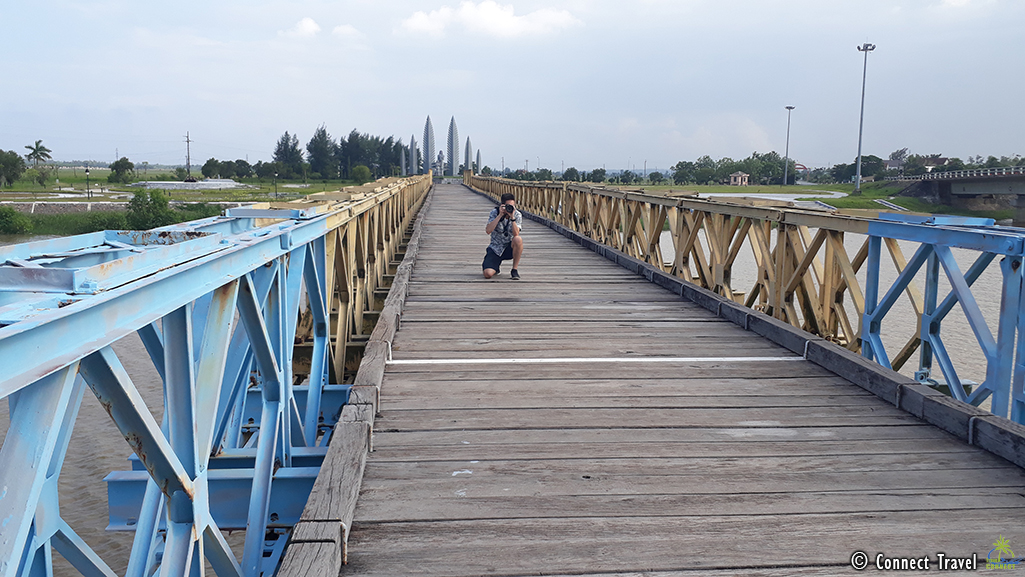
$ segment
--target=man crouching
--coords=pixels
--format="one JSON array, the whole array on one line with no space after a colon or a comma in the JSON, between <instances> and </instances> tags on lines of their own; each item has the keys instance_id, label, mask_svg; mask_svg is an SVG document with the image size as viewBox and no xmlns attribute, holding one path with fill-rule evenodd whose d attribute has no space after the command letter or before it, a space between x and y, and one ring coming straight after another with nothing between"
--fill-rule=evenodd
<instances>
[{"instance_id":1,"label":"man crouching","mask_svg":"<svg viewBox=\"0 0 1025 577\"><path fill-rule=\"evenodd\" d=\"M510 193L501 195L501 204L490 212L485 232L491 235L491 244L487 247L485 257L482 264L484 278L489 279L498 274L503 260L513 260L510 276L514 280L519 280L518 266L523 250L523 242L519 232L522 224L522 213L516 209L514 195Z\"/></svg>"}]
</instances>

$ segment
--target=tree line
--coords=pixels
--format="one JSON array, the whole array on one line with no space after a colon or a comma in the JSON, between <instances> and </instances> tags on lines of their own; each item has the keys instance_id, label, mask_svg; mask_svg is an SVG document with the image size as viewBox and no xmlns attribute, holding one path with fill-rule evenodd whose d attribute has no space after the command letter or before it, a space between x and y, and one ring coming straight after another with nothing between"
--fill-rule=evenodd
<instances>
[{"instance_id":1,"label":"tree line","mask_svg":"<svg viewBox=\"0 0 1025 577\"><path fill-rule=\"evenodd\" d=\"M325 126L321 125L302 149L298 136L287 131L276 141L271 162L260 161L252 165L243 160L221 161L211 157L200 170L206 178L245 178L253 176L264 178L317 180L350 179L361 183L384 176L399 175L407 148L400 139L396 140L393 136L385 138L360 132L354 128L348 135L336 139L329 134Z\"/></svg>"},{"instance_id":2,"label":"tree line","mask_svg":"<svg viewBox=\"0 0 1025 577\"><path fill-rule=\"evenodd\" d=\"M1025 165L1025 159L1020 155L996 157L992 155L985 157L980 155L970 156L963 160L957 157L945 157L940 153L920 154L912 154L906 146L890 153L886 160L874 155L862 155L862 178L870 177L876 179L891 177L923 175L928 172L940 172L1020 166ZM852 182L857 174L856 157L851 164L837 164L830 168L813 169L808 176L809 181L821 183Z\"/></svg>"},{"instance_id":3,"label":"tree line","mask_svg":"<svg viewBox=\"0 0 1025 577\"><path fill-rule=\"evenodd\" d=\"M746 159L738 160L726 157L717 160L707 155L700 157L693 161L680 161L673 165L668 173L654 171L643 175L627 169L611 175L603 168L598 168L591 171L582 171L574 167L567 168L560 176L559 180L582 182L627 184L646 182L655 185L671 182L677 185L695 184L700 185L729 183L731 173L742 172L749 174L749 184L780 184L784 176L784 159L775 152L762 153L754 152ZM535 171L520 169L514 171L507 169L505 176L512 179L541 181L556 179L552 171L546 168L542 168ZM795 162L789 159L788 183L793 184L796 177ZM484 167L481 174L488 176L495 174L490 167Z\"/></svg>"}]
</instances>

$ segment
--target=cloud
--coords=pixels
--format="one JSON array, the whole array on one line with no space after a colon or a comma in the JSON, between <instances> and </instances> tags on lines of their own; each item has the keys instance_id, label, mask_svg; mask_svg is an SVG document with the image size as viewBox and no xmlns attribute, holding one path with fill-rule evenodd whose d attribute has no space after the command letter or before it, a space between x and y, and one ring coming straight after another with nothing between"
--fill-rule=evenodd
<instances>
[{"instance_id":1,"label":"cloud","mask_svg":"<svg viewBox=\"0 0 1025 577\"><path fill-rule=\"evenodd\" d=\"M340 37L352 39L358 39L364 37L364 34L354 27L348 24L345 24L334 27L332 30L332 34Z\"/></svg>"},{"instance_id":2,"label":"cloud","mask_svg":"<svg viewBox=\"0 0 1025 577\"><path fill-rule=\"evenodd\" d=\"M291 28L285 31L279 31L279 35L298 38L306 38L315 36L321 30L320 26L311 18L305 17L300 20Z\"/></svg>"},{"instance_id":3,"label":"cloud","mask_svg":"<svg viewBox=\"0 0 1025 577\"><path fill-rule=\"evenodd\" d=\"M462 2L456 9L446 6L428 12L418 11L401 23L401 28L407 32L427 34L436 37L442 37L450 27L459 26L470 32L482 35L506 38L534 35L544 35L582 24L568 11L549 8L543 8L520 16L516 15L512 5L502 5L492 0L484 0L476 4L471 1Z\"/></svg>"}]
</instances>

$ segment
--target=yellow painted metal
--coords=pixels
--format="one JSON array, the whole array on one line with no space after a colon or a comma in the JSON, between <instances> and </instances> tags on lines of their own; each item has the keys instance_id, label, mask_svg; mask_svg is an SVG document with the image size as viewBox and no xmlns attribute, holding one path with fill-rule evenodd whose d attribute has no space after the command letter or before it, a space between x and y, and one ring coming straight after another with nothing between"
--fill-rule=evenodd
<instances>
[{"instance_id":1,"label":"yellow painted metal","mask_svg":"<svg viewBox=\"0 0 1025 577\"><path fill-rule=\"evenodd\" d=\"M856 274L867 256L867 244L851 255L844 244L845 233L867 234L872 214L866 217L781 206L779 202L755 202L745 199L708 200L691 197L669 197L566 182L524 182L464 173L464 184L495 198L508 191L514 194L520 207L703 287L857 351L865 298ZM757 278L751 286L735 286L732 272L739 254L746 249L752 254ZM885 243L898 270L907 263L895 240ZM914 335L895 360L902 364L919 345ZM913 288L907 292L916 312L921 313L922 296ZM674 252L664 255L661 241L664 230Z\"/></svg>"}]
</instances>

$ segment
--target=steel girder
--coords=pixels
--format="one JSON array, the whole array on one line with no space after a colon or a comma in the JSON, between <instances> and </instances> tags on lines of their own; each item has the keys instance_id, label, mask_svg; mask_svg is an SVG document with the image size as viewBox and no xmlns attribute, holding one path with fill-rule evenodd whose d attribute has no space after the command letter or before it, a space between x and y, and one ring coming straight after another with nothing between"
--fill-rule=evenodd
<instances>
[{"instance_id":1,"label":"steel girder","mask_svg":"<svg viewBox=\"0 0 1025 577\"><path fill-rule=\"evenodd\" d=\"M134 454L133 469L107 476L112 528L136 531L127 576L202 574L207 561L219 576L272 574L322 461L336 416L347 397L346 366L357 360L365 313L374 307L374 290L385 287L385 276L405 231L430 186L430 175L377 183L354 192L313 195L301 201L228 210L226 215L145 232L109 231L0 248L0 395L11 403L11 424L0 452L0 577L52 574L51 551L55 549L84 575L114 575L108 566L60 516L57 484L84 391L88 388L108 412ZM136 331L163 382L164 418L156 420L110 344ZM236 560L221 530L246 529L245 552Z\"/></svg>"}]
</instances>

